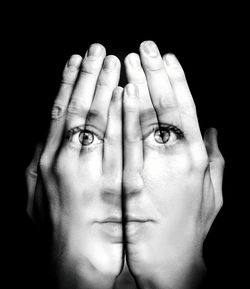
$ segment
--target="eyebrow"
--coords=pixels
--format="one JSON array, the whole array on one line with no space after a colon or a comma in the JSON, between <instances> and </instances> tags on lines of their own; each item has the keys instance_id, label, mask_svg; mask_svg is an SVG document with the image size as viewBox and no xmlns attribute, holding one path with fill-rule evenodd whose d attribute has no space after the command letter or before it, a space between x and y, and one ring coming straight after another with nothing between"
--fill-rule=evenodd
<instances>
[{"instance_id":1,"label":"eyebrow","mask_svg":"<svg viewBox=\"0 0 250 289\"><path fill-rule=\"evenodd\" d=\"M155 119L157 119L157 114L154 108L150 108L148 109L144 109L144 110L140 112L140 116L142 121L146 121L150 120L154 118Z\"/></svg>"},{"instance_id":2,"label":"eyebrow","mask_svg":"<svg viewBox=\"0 0 250 289\"><path fill-rule=\"evenodd\" d=\"M87 114L86 119L85 125L93 125L99 130L102 132L105 132L107 123L107 118L105 122L105 118L104 115L97 110L89 110Z\"/></svg>"},{"instance_id":3,"label":"eyebrow","mask_svg":"<svg viewBox=\"0 0 250 289\"><path fill-rule=\"evenodd\" d=\"M98 119L102 118L102 116L98 110L90 110L87 112L87 116L86 118L87 120Z\"/></svg>"}]
</instances>

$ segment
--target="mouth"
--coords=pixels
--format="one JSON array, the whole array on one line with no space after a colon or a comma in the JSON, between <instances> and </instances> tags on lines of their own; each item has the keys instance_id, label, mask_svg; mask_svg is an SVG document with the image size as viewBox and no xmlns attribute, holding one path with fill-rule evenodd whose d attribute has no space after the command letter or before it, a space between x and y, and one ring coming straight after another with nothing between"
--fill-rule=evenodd
<instances>
[{"instance_id":1,"label":"mouth","mask_svg":"<svg viewBox=\"0 0 250 289\"><path fill-rule=\"evenodd\" d=\"M119 217L117 217L113 216L115 217L110 217L99 221L95 221L96 225L97 224L101 231L104 237L109 241L113 243L122 243L123 238L122 223L122 219Z\"/></svg>"},{"instance_id":2,"label":"mouth","mask_svg":"<svg viewBox=\"0 0 250 289\"><path fill-rule=\"evenodd\" d=\"M99 221L96 222L99 223L103 224L110 223L122 223L122 218L120 217L110 217L103 220Z\"/></svg>"},{"instance_id":3,"label":"mouth","mask_svg":"<svg viewBox=\"0 0 250 289\"><path fill-rule=\"evenodd\" d=\"M155 220L150 218L140 216L128 215L125 218L125 222L127 223L131 222L136 223L140 223L155 222Z\"/></svg>"},{"instance_id":4,"label":"mouth","mask_svg":"<svg viewBox=\"0 0 250 289\"><path fill-rule=\"evenodd\" d=\"M98 221L96 222L101 224L114 223L119 224L132 222L135 223L142 223L151 222L155 222L155 220L147 218L141 217L130 216L126 216L124 220L122 218L114 217L110 217L100 221Z\"/></svg>"},{"instance_id":5,"label":"mouth","mask_svg":"<svg viewBox=\"0 0 250 289\"><path fill-rule=\"evenodd\" d=\"M123 232L122 225L125 224L126 232L126 236L129 238L133 238L131 237L137 236L149 229L150 225L156 222L154 219L146 218L147 217L136 216L128 215L130 216L125 216L124 221L121 217L113 216L94 222L101 226L100 227L105 237L112 241L114 243L121 243L123 239Z\"/></svg>"}]
</instances>

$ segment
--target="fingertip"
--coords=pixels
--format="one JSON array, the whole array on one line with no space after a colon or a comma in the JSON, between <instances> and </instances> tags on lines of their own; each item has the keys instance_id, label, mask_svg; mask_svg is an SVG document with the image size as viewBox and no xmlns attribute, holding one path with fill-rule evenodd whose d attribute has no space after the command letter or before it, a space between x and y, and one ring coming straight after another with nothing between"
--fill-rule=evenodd
<instances>
[{"instance_id":1,"label":"fingertip","mask_svg":"<svg viewBox=\"0 0 250 289\"><path fill-rule=\"evenodd\" d=\"M217 129L213 127L210 127L212 128L208 128L205 132L204 137L204 139L210 143L214 143L216 141L217 143L217 138L218 134Z\"/></svg>"},{"instance_id":2,"label":"fingertip","mask_svg":"<svg viewBox=\"0 0 250 289\"><path fill-rule=\"evenodd\" d=\"M72 54L74 55L71 55L67 63L67 67L73 66L76 67L76 68L80 66L82 59L82 57L81 56L77 54Z\"/></svg>"},{"instance_id":3,"label":"fingertip","mask_svg":"<svg viewBox=\"0 0 250 289\"><path fill-rule=\"evenodd\" d=\"M114 55L110 55L106 56L104 60L103 67L106 70L111 70L116 67L120 66L120 60Z\"/></svg>"},{"instance_id":4,"label":"fingertip","mask_svg":"<svg viewBox=\"0 0 250 289\"><path fill-rule=\"evenodd\" d=\"M136 84L130 83L128 83L125 88L125 93L129 96L133 96L131 97L136 96L138 95L138 90Z\"/></svg>"},{"instance_id":5,"label":"fingertip","mask_svg":"<svg viewBox=\"0 0 250 289\"><path fill-rule=\"evenodd\" d=\"M211 127L205 131L204 138L204 143L206 148L209 155L217 155L219 151L217 137L218 133L216 128Z\"/></svg>"},{"instance_id":6,"label":"fingertip","mask_svg":"<svg viewBox=\"0 0 250 289\"><path fill-rule=\"evenodd\" d=\"M155 57L159 55L159 50L155 42L151 40L146 40L141 43L139 49L141 54L142 52L145 55L147 55L151 57Z\"/></svg>"},{"instance_id":7,"label":"fingertip","mask_svg":"<svg viewBox=\"0 0 250 289\"><path fill-rule=\"evenodd\" d=\"M130 65L135 68L136 68L140 67L141 63L140 62L140 56L136 53L131 53L127 55L124 60L124 64L126 65Z\"/></svg>"},{"instance_id":8,"label":"fingertip","mask_svg":"<svg viewBox=\"0 0 250 289\"><path fill-rule=\"evenodd\" d=\"M119 86L117 86L114 90L112 95L112 99L111 101L115 102L120 100L122 98L123 88Z\"/></svg>"},{"instance_id":9,"label":"fingertip","mask_svg":"<svg viewBox=\"0 0 250 289\"><path fill-rule=\"evenodd\" d=\"M102 44L98 43L94 43L90 45L88 50L87 52L87 56L90 56L97 57L105 53L106 53L106 49L105 48Z\"/></svg>"},{"instance_id":10,"label":"fingertip","mask_svg":"<svg viewBox=\"0 0 250 289\"><path fill-rule=\"evenodd\" d=\"M170 52L168 53L163 56L163 59L167 65L174 65L179 64L179 62L177 58L173 53Z\"/></svg>"}]
</instances>

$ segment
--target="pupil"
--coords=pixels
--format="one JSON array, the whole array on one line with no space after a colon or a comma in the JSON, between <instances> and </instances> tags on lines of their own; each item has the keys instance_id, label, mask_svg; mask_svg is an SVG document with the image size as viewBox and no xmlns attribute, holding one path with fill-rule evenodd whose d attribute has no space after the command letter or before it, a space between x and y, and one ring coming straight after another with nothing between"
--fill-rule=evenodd
<instances>
[{"instance_id":1,"label":"pupil","mask_svg":"<svg viewBox=\"0 0 250 289\"><path fill-rule=\"evenodd\" d=\"M81 133L80 132L79 139L79 140L82 144L83 145L88 145L92 143L93 141L93 134L91 132L85 131Z\"/></svg>"},{"instance_id":2,"label":"pupil","mask_svg":"<svg viewBox=\"0 0 250 289\"><path fill-rule=\"evenodd\" d=\"M155 138L156 142L161 143L166 143L169 139L170 135L169 131L163 130L159 130L155 131Z\"/></svg>"}]
</instances>

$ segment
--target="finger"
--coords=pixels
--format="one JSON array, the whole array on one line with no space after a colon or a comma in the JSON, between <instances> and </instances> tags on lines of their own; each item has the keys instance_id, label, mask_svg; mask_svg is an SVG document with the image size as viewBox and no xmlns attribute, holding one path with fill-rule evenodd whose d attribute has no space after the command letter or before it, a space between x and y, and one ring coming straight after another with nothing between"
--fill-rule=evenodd
<instances>
[{"instance_id":1,"label":"finger","mask_svg":"<svg viewBox=\"0 0 250 289\"><path fill-rule=\"evenodd\" d=\"M105 55L105 49L102 45L98 44L92 44L89 49L82 63L77 83L71 97L69 105L67 110L67 114L66 130L68 130L85 124L86 116L90 108L93 99L97 81L99 74L100 73Z\"/></svg>"},{"instance_id":2,"label":"finger","mask_svg":"<svg viewBox=\"0 0 250 289\"><path fill-rule=\"evenodd\" d=\"M157 46L154 42L150 41L144 41L140 46L140 52L143 69L145 73L152 102L157 114L158 119L160 123L167 123L178 115L178 108L174 93L171 86L163 61Z\"/></svg>"},{"instance_id":3,"label":"finger","mask_svg":"<svg viewBox=\"0 0 250 289\"><path fill-rule=\"evenodd\" d=\"M41 155L42 150L43 148L42 144L37 144L33 158L31 162L27 168L25 173L26 175L27 192L28 194L27 203L27 207L26 209L28 214L31 216L32 212L33 205L34 199L35 190L37 182L38 174L38 166Z\"/></svg>"},{"instance_id":4,"label":"finger","mask_svg":"<svg viewBox=\"0 0 250 289\"><path fill-rule=\"evenodd\" d=\"M135 84L138 90L139 102L139 107L141 112L147 110L152 107L152 103L150 97L150 95L148 89L147 80L144 72L142 68L139 55L135 53L130 53L132 54L127 55L124 61L125 65L126 75L129 83Z\"/></svg>"},{"instance_id":5,"label":"finger","mask_svg":"<svg viewBox=\"0 0 250 289\"><path fill-rule=\"evenodd\" d=\"M146 76L142 68L139 55L135 53L130 53L132 54L127 55L125 59L125 66L127 78L130 83L135 84L138 90L138 95L140 115L140 120L141 124L142 134L147 131L149 126L153 124L157 124L158 122L157 115L152 103L148 89Z\"/></svg>"},{"instance_id":6,"label":"finger","mask_svg":"<svg viewBox=\"0 0 250 289\"><path fill-rule=\"evenodd\" d=\"M163 57L167 73L175 96L177 101L180 116L182 125L188 139L193 139L191 140L197 139L202 140L202 138L199 127L196 111L195 104L188 85L183 69L175 55L169 53Z\"/></svg>"},{"instance_id":7,"label":"finger","mask_svg":"<svg viewBox=\"0 0 250 289\"><path fill-rule=\"evenodd\" d=\"M125 172L131 174L141 172L143 167L143 148L141 127L140 125L139 110L138 91L135 85L129 84L124 88L123 103L124 127L123 126L124 138L124 168Z\"/></svg>"},{"instance_id":8,"label":"finger","mask_svg":"<svg viewBox=\"0 0 250 289\"><path fill-rule=\"evenodd\" d=\"M118 58L112 55L106 57L96 85L95 95L89 112L87 116L86 125L90 124L97 128L102 134L104 136L107 124L107 119L110 101L112 96L113 91L118 84L120 75L120 62Z\"/></svg>"},{"instance_id":9,"label":"finger","mask_svg":"<svg viewBox=\"0 0 250 289\"><path fill-rule=\"evenodd\" d=\"M53 156L59 145L60 144L64 128L66 113L67 108L70 98L79 70L80 65L82 60L81 56L77 55L72 55L66 65L63 73L61 85L57 96L54 103L51 116L52 116L49 132L46 143L45 148L49 158Z\"/></svg>"},{"instance_id":10,"label":"finger","mask_svg":"<svg viewBox=\"0 0 250 289\"><path fill-rule=\"evenodd\" d=\"M215 195L215 202L217 206L218 207L222 207L221 206L223 202L222 191L223 175L225 163L224 159L218 147L217 134L217 130L213 128L209 128L205 133L204 137L204 141L207 151L209 160L209 164L211 179L213 184Z\"/></svg>"},{"instance_id":11,"label":"finger","mask_svg":"<svg viewBox=\"0 0 250 289\"><path fill-rule=\"evenodd\" d=\"M122 97L123 89L120 87L118 87L114 90L109 108L108 116L107 127L105 135L104 146L103 169L104 174L112 175L122 173Z\"/></svg>"}]
</instances>

